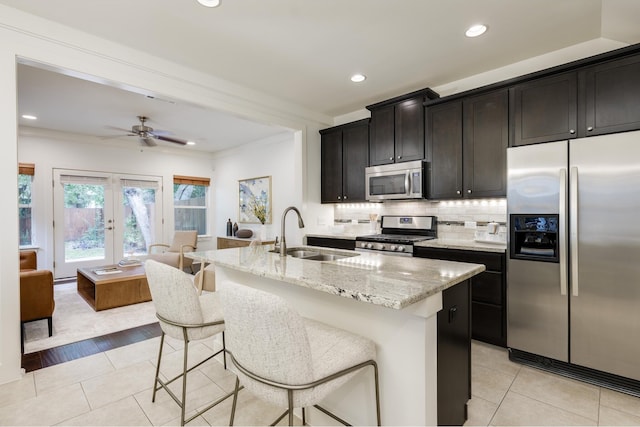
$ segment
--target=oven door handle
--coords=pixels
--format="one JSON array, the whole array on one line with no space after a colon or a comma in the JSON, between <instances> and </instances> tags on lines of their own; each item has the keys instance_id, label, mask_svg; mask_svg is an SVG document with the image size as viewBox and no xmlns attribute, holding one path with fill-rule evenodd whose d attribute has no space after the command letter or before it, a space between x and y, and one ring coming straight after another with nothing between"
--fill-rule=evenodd
<instances>
[{"instance_id":1,"label":"oven door handle","mask_svg":"<svg viewBox=\"0 0 640 427\"><path fill-rule=\"evenodd\" d=\"M412 185L411 184L411 175L410 171L407 171L405 174L405 184L406 196L411 196Z\"/></svg>"}]
</instances>

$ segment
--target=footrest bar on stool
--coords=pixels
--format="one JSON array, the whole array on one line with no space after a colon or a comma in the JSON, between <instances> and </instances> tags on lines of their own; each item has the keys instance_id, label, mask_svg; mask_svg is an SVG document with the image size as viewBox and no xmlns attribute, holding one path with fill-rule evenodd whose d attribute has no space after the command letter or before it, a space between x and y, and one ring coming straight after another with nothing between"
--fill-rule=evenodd
<instances>
[{"instance_id":1,"label":"footrest bar on stool","mask_svg":"<svg viewBox=\"0 0 640 427\"><path fill-rule=\"evenodd\" d=\"M346 426L351 426L353 425L340 418L335 415L327 410L323 408L318 405L313 405L314 407L329 416L342 424Z\"/></svg>"}]
</instances>

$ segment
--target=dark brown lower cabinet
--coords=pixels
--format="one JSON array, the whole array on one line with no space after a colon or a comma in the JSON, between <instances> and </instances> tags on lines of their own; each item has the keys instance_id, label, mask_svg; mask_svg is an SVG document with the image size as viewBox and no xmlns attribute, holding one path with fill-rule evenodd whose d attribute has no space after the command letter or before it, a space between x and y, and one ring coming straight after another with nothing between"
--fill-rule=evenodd
<instances>
[{"instance_id":1,"label":"dark brown lower cabinet","mask_svg":"<svg viewBox=\"0 0 640 427\"><path fill-rule=\"evenodd\" d=\"M413 256L435 259L482 264L486 267L485 271L471 278L471 327L473 339L504 347L506 347L507 330L506 321L506 257L504 253L451 249L416 247Z\"/></svg>"},{"instance_id":2,"label":"dark brown lower cabinet","mask_svg":"<svg viewBox=\"0 0 640 427\"><path fill-rule=\"evenodd\" d=\"M329 248L340 249L355 250L355 240L353 239L328 238L322 237L318 237L306 236L306 244L310 246L328 247Z\"/></svg>"},{"instance_id":3,"label":"dark brown lower cabinet","mask_svg":"<svg viewBox=\"0 0 640 427\"><path fill-rule=\"evenodd\" d=\"M438 425L463 425L467 419L467 404L471 397L471 347L470 280L466 280L442 292L443 308L437 315L438 330L437 347L437 400L438 412L437 417Z\"/></svg>"}]
</instances>

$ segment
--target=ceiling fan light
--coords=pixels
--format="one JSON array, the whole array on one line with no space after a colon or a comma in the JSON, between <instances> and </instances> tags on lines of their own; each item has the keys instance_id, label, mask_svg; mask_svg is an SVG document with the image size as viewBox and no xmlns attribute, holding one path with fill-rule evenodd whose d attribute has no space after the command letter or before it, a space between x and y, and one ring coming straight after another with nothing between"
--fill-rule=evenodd
<instances>
[{"instance_id":1,"label":"ceiling fan light","mask_svg":"<svg viewBox=\"0 0 640 427\"><path fill-rule=\"evenodd\" d=\"M196 142L192 141L187 141L186 145L196 145Z\"/></svg>"},{"instance_id":2,"label":"ceiling fan light","mask_svg":"<svg viewBox=\"0 0 640 427\"><path fill-rule=\"evenodd\" d=\"M220 6L221 0L196 0L203 6L212 8Z\"/></svg>"},{"instance_id":3,"label":"ceiling fan light","mask_svg":"<svg viewBox=\"0 0 640 427\"><path fill-rule=\"evenodd\" d=\"M365 79L366 81L366 76L362 74L359 73L352 75L351 78L350 78L352 82L356 83L363 82Z\"/></svg>"}]
</instances>

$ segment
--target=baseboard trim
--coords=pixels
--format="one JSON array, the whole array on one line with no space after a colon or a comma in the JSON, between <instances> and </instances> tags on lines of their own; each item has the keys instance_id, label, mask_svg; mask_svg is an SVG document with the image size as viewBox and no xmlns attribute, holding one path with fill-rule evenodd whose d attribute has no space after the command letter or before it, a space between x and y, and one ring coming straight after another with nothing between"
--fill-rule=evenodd
<instances>
[{"instance_id":1,"label":"baseboard trim","mask_svg":"<svg viewBox=\"0 0 640 427\"><path fill-rule=\"evenodd\" d=\"M553 359L511 348L509 348L509 360L536 368L581 381L598 386L603 387L638 397L640 397L640 381L635 380L608 373Z\"/></svg>"}]
</instances>

